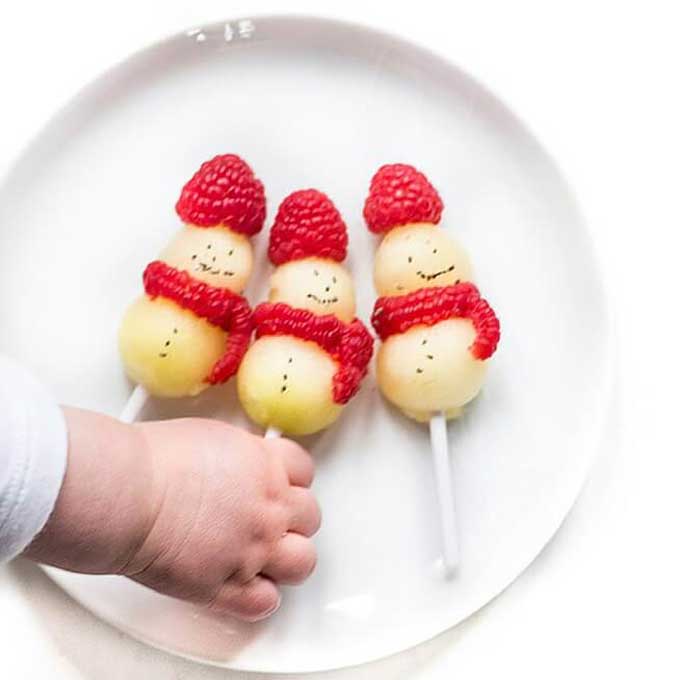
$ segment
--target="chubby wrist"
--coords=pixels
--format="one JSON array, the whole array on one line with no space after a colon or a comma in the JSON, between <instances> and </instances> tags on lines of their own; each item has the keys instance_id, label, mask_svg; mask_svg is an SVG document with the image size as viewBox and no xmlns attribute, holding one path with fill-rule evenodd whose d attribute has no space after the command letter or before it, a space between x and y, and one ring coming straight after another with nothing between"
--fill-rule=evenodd
<instances>
[{"instance_id":1,"label":"chubby wrist","mask_svg":"<svg viewBox=\"0 0 680 680\"><path fill-rule=\"evenodd\" d=\"M156 512L159 482L151 453L141 427L123 424L112 418L83 410L64 408L69 440L67 470L55 506L44 528L24 552L26 556L37 561L84 573L123 573L150 531Z\"/></svg>"}]
</instances>

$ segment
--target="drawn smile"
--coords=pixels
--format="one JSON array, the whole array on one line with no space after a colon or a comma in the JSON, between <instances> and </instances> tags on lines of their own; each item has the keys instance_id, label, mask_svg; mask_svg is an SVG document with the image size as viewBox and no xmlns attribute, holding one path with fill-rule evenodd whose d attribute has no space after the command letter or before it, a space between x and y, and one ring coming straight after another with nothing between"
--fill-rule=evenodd
<instances>
[{"instance_id":1,"label":"drawn smile","mask_svg":"<svg viewBox=\"0 0 680 680\"><path fill-rule=\"evenodd\" d=\"M233 271L216 268L203 262L198 262L197 264L196 271L204 272L213 275L221 275L230 277L236 275Z\"/></svg>"},{"instance_id":2,"label":"drawn smile","mask_svg":"<svg viewBox=\"0 0 680 680\"><path fill-rule=\"evenodd\" d=\"M441 270L434 273L428 274L419 269L416 273L422 280L430 281L442 276L455 270L455 265L452 264L447 268Z\"/></svg>"},{"instance_id":3,"label":"drawn smile","mask_svg":"<svg viewBox=\"0 0 680 680\"><path fill-rule=\"evenodd\" d=\"M325 298L321 298L313 293L308 293L307 298L315 301L320 304L324 305L328 305L333 304L338 302L338 297Z\"/></svg>"}]
</instances>

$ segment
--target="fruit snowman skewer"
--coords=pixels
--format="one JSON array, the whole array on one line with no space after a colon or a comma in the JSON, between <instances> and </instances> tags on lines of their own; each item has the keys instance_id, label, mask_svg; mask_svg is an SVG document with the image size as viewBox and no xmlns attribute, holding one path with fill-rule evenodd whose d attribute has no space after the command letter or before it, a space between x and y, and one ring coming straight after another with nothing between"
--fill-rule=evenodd
<instances>
[{"instance_id":1,"label":"fruit snowman skewer","mask_svg":"<svg viewBox=\"0 0 680 680\"><path fill-rule=\"evenodd\" d=\"M489 358L495 351L500 335L500 326L493 310L471 282L472 272L470 261L463 248L438 225L444 205L437 192L424 175L408 164L382 166L373 177L363 213L368 227L374 233L385 234L375 255L374 282L379 296L373 311L372 324L382 342L377 354L377 380L383 396L409 417L420 422L429 422L443 537L443 556L445 571L448 576L458 563L459 555L446 421L461 416L464 406L477 396L484 382Z\"/></svg>"},{"instance_id":2,"label":"fruit snowman skewer","mask_svg":"<svg viewBox=\"0 0 680 680\"><path fill-rule=\"evenodd\" d=\"M238 371L237 386L240 400L249 417L267 430L266 436L311 434L327 427L337 419L345 405L358 389L367 369L372 354L373 340L367 329L355 316L354 288L349 273L342 265L347 249L347 229L337 209L326 195L314 189L293 192L281 203L270 233L269 258L276 268L272 276L268 302L260 304L254 311L255 341L248 350Z\"/></svg>"},{"instance_id":3,"label":"fruit snowman skewer","mask_svg":"<svg viewBox=\"0 0 680 680\"><path fill-rule=\"evenodd\" d=\"M134 421L150 395L161 397L195 396L211 385L225 382L235 374L248 345L252 331L252 312L247 302L241 295L252 272L253 253L249 238L261 230L265 217L265 199L263 187L248 165L237 156L226 154L205 162L184 187L175 208L184 225L156 260L148 265L143 276L145 294L130 306L123 317L119 333L119 346L126 372L137 384L120 417L125 422Z\"/></svg>"}]
</instances>

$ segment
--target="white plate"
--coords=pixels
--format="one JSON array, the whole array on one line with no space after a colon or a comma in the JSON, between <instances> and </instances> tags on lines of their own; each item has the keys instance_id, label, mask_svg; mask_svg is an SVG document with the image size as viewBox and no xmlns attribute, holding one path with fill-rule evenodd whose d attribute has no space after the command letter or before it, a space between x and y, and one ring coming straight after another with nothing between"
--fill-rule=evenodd
<instances>
[{"instance_id":1,"label":"white plate","mask_svg":"<svg viewBox=\"0 0 680 680\"><path fill-rule=\"evenodd\" d=\"M303 588L286 590L283 608L268 622L252 626L217 620L118 577L90 577L49 570L54 579L86 607L134 636L176 653L232 668L266 671L313 671L361 663L410 647L460 622L501 592L546 545L576 498L598 444L610 382L609 321L591 244L573 199L550 158L510 112L457 68L407 42L356 26L306 18L263 18L187 32L136 54L86 88L51 121L20 158L0 190L0 287L3 303L2 350L25 361L53 386L61 401L117 414L130 391L117 357L116 330L123 308L141 291L141 272L179 225L172 208L181 185L204 159L226 151L243 154L266 184L270 216L285 193L313 185L331 194L350 227L350 264L358 285L361 316L368 318L373 300L371 269L375 238L362 226L361 207L371 175L381 163L406 160L422 168L440 190L446 205L444 224L467 245L476 265L478 283L502 319L503 337L484 392L463 420L449 427L459 511L462 564L455 580L443 581L437 565L440 543L426 430L389 410L379 398L372 376L336 426L309 443L318 461L317 492L324 510L318 571ZM230 384L191 401L153 403L146 418L199 413L244 422ZM258 279L249 291L252 301L263 298L270 269L264 254L267 230L258 239Z\"/></svg>"}]
</instances>

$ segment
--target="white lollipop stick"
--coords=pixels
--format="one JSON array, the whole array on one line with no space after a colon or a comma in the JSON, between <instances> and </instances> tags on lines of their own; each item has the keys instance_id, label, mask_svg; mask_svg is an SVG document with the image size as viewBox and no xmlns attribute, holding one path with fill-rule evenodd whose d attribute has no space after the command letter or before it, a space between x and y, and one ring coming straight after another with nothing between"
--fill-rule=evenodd
<instances>
[{"instance_id":1,"label":"white lollipop stick","mask_svg":"<svg viewBox=\"0 0 680 680\"><path fill-rule=\"evenodd\" d=\"M141 385L137 385L134 389L124 407L120 415L119 420L124 423L133 423L136 419L148 400L149 395L146 389Z\"/></svg>"},{"instance_id":2,"label":"white lollipop stick","mask_svg":"<svg viewBox=\"0 0 680 680\"><path fill-rule=\"evenodd\" d=\"M274 426L269 426L266 431L264 435L264 439L278 438L282 436L282 431Z\"/></svg>"},{"instance_id":3,"label":"white lollipop stick","mask_svg":"<svg viewBox=\"0 0 680 680\"><path fill-rule=\"evenodd\" d=\"M451 469L448 450L448 442L446 416L442 413L438 413L430 419L430 435L439 504L443 544L443 559L445 575L450 576L459 562L459 549L457 532L455 506L451 475Z\"/></svg>"}]
</instances>

